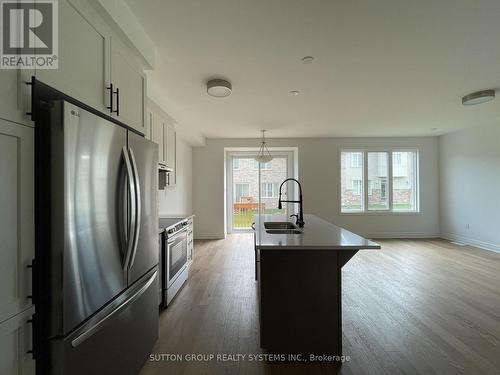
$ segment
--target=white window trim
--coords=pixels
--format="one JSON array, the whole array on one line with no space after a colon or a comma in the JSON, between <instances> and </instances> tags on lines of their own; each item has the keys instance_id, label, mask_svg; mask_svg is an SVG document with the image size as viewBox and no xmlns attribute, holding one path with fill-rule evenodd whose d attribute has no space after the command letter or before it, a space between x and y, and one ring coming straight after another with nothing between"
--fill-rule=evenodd
<instances>
[{"instance_id":1,"label":"white window trim","mask_svg":"<svg viewBox=\"0 0 500 375\"><path fill-rule=\"evenodd\" d=\"M377 147L357 148L343 147L339 148L338 155L338 195L337 199L338 205L338 215L378 215L382 216L389 215L399 215L406 216L422 215L420 200L421 181L420 158L421 153L419 147L392 147L394 146L384 147ZM392 152L416 152L416 159L414 160L415 176L414 182L416 186L412 187L416 190L415 199L415 205L416 209L413 211L393 211L393 190L392 186L393 182L393 163ZM362 211L342 211L342 173L341 162L342 152L363 152L363 188ZM388 180L389 210L367 210L368 194L368 161L367 152L389 152L388 169Z\"/></svg>"}]
</instances>

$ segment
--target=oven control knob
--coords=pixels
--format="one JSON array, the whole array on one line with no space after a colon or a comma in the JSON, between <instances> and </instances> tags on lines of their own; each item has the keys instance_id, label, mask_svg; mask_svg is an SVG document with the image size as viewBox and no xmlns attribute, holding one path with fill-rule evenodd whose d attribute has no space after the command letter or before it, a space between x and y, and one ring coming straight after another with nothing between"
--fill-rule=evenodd
<instances>
[{"instance_id":1,"label":"oven control knob","mask_svg":"<svg viewBox=\"0 0 500 375\"><path fill-rule=\"evenodd\" d=\"M175 230L174 229L170 229L166 232L169 234L175 233L174 232Z\"/></svg>"}]
</instances>

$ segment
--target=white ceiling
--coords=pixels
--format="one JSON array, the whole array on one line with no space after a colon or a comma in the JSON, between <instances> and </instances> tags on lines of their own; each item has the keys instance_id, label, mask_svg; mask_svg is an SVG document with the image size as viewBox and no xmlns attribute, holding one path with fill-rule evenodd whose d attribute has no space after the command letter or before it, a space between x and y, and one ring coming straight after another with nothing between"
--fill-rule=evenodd
<instances>
[{"instance_id":1,"label":"white ceiling","mask_svg":"<svg viewBox=\"0 0 500 375\"><path fill-rule=\"evenodd\" d=\"M156 70L148 74L153 90L161 95L162 101L180 126L189 127L209 137L259 137L259 129L266 128L270 137L377 136L415 136L440 134L465 127L472 127L500 122L500 99L479 106L465 107L461 105L461 96L480 89L500 87L500 0L348 0L127 0L130 7L158 48ZM228 79L233 85L233 94L226 98L213 98L206 94L205 82L214 76ZM316 57L312 64L302 65L301 58L308 55ZM291 90L299 90L301 95L294 97L287 93Z\"/></svg>"}]
</instances>

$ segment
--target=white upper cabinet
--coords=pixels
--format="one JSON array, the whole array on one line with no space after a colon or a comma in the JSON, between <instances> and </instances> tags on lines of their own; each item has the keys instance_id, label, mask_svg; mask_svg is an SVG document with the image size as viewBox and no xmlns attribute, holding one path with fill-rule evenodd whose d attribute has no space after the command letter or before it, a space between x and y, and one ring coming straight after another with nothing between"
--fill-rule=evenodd
<instances>
[{"instance_id":1,"label":"white upper cabinet","mask_svg":"<svg viewBox=\"0 0 500 375\"><path fill-rule=\"evenodd\" d=\"M143 134L146 134L146 115L145 110L146 88L146 77L142 70L135 65L133 59L127 49L118 38L112 38L111 43L111 72L110 83L113 84L113 115L119 120Z\"/></svg>"},{"instance_id":2,"label":"white upper cabinet","mask_svg":"<svg viewBox=\"0 0 500 375\"><path fill-rule=\"evenodd\" d=\"M106 55L110 37L99 31L89 22L85 19L69 0L59 1L59 48L58 69L37 69L35 73L37 80L47 84L80 101L102 112L106 112L106 80L109 76L108 64Z\"/></svg>"},{"instance_id":3,"label":"white upper cabinet","mask_svg":"<svg viewBox=\"0 0 500 375\"><path fill-rule=\"evenodd\" d=\"M151 138L152 141L158 144L159 148L159 162L164 163L166 162L165 153L165 144L164 142L165 136L164 134L166 130L165 127L165 122L158 114L153 114Z\"/></svg>"},{"instance_id":4,"label":"white upper cabinet","mask_svg":"<svg viewBox=\"0 0 500 375\"><path fill-rule=\"evenodd\" d=\"M146 134L146 115L145 111L146 77L142 69L143 65L140 58L128 47L121 40L103 20L87 0L60 0L59 5L59 48L58 69L37 69L34 74L38 80L100 111L117 119L142 134Z\"/></svg>"},{"instance_id":5,"label":"white upper cabinet","mask_svg":"<svg viewBox=\"0 0 500 375\"><path fill-rule=\"evenodd\" d=\"M27 297L31 295L31 268L28 268L34 256L34 128L15 124L4 120L0 120L0 239L0 321L10 318L19 312L28 308L32 305L32 300Z\"/></svg>"},{"instance_id":6,"label":"white upper cabinet","mask_svg":"<svg viewBox=\"0 0 500 375\"><path fill-rule=\"evenodd\" d=\"M164 142L165 146L165 155L166 159L165 161L168 167L173 169L173 172L169 173L168 186L175 186L176 182L176 133L175 129L173 125L167 124L165 127L165 138Z\"/></svg>"}]
</instances>

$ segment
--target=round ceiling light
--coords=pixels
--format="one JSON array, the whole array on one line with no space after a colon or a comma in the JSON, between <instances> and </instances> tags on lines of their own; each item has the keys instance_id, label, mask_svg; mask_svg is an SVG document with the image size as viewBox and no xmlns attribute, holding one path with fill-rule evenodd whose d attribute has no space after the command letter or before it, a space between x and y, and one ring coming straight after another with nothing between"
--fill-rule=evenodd
<instances>
[{"instance_id":1,"label":"round ceiling light","mask_svg":"<svg viewBox=\"0 0 500 375\"><path fill-rule=\"evenodd\" d=\"M474 105L484 103L493 100L495 97L495 90L490 89L488 90L484 90L472 93L463 97L462 98L462 104L465 105Z\"/></svg>"},{"instance_id":2,"label":"round ceiling light","mask_svg":"<svg viewBox=\"0 0 500 375\"><path fill-rule=\"evenodd\" d=\"M300 92L296 90L291 90L293 91L289 91L289 94L293 96L297 96L301 93Z\"/></svg>"},{"instance_id":3,"label":"round ceiling light","mask_svg":"<svg viewBox=\"0 0 500 375\"><path fill-rule=\"evenodd\" d=\"M221 79L213 79L207 82L207 92L210 96L217 97L226 97L230 95L232 91L232 87L231 83L225 80Z\"/></svg>"}]
</instances>

